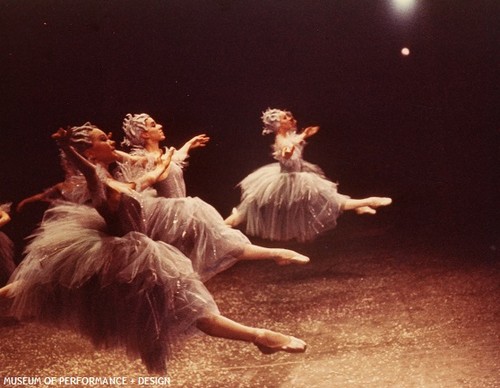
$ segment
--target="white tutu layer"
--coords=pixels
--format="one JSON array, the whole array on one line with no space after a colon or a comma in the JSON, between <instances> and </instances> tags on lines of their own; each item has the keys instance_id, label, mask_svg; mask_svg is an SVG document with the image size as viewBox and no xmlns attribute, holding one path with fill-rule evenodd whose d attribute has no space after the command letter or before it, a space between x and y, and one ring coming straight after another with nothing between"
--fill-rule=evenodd
<instances>
[{"instance_id":1,"label":"white tutu layer","mask_svg":"<svg viewBox=\"0 0 500 388\"><path fill-rule=\"evenodd\" d=\"M122 237L109 236L106 232L106 224L94 209L86 206L62 203L47 211L42 224L33 235L33 239L26 248L26 256L11 278L11 282L15 282L12 312L18 318L32 317L41 321L75 329L91 339L96 346L103 347L124 346L131 356L140 356L148 369L153 372L165 372L165 360L169 355L169 345L181 338L192 329L196 320L211 313L219 313L216 305L208 291L192 269L191 261L173 246L152 240L142 233L130 232Z\"/></svg>"},{"instance_id":2,"label":"white tutu layer","mask_svg":"<svg viewBox=\"0 0 500 388\"><path fill-rule=\"evenodd\" d=\"M210 205L198 198L189 197L179 198L145 197L143 203L146 219L147 235L153 239L163 241L173 245L185 254L192 261L194 270L200 277L204 281L233 265L241 254L246 244L250 244L249 239L239 231L228 227L219 213Z\"/></svg>"},{"instance_id":3,"label":"white tutu layer","mask_svg":"<svg viewBox=\"0 0 500 388\"><path fill-rule=\"evenodd\" d=\"M301 242L313 240L319 234L328 230L335 228L338 218L342 211L341 207L343 202L349 197L338 193L336 184L326 179L318 166L301 160L301 171L284 172L279 163L272 163L258 169L247 176L239 185L242 191L241 202L237 209L239 215L243 220L243 227L247 234L271 240L284 241L295 239Z\"/></svg>"},{"instance_id":4,"label":"white tutu layer","mask_svg":"<svg viewBox=\"0 0 500 388\"><path fill-rule=\"evenodd\" d=\"M14 255L14 244L6 234L0 231L0 286L3 286L8 280L15 268Z\"/></svg>"}]
</instances>

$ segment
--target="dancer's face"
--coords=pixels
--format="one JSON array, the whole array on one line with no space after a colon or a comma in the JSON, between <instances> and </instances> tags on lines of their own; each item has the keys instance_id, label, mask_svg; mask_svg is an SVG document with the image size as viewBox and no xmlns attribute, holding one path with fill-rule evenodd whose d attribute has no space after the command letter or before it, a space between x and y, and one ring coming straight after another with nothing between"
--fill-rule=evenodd
<instances>
[{"instance_id":1,"label":"dancer's face","mask_svg":"<svg viewBox=\"0 0 500 388\"><path fill-rule=\"evenodd\" d=\"M103 131L95 127L90 133L90 138L92 143L91 147L86 150L86 153L89 158L93 159L98 162L105 164L109 164L117 160L117 155L115 149L115 143L110 136L106 135Z\"/></svg>"},{"instance_id":2,"label":"dancer's face","mask_svg":"<svg viewBox=\"0 0 500 388\"><path fill-rule=\"evenodd\" d=\"M166 138L163 131L163 126L155 121L152 117L148 117L145 122L146 126L146 134L150 141L158 143L162 141Z\"/></svg>"},{"instance_id":3,"label":"dancer's face","mask_svg":"<svg viewBox=\"0 0 500 388\"><path fill-rule=\"evenodd\" d=\"M291 112L284 112L284 113L281 118L280 123L280 133L284 134L290 131L291 130L295 130L296 128L296 123L297 123Z\"/></svg>"}]
</instances>

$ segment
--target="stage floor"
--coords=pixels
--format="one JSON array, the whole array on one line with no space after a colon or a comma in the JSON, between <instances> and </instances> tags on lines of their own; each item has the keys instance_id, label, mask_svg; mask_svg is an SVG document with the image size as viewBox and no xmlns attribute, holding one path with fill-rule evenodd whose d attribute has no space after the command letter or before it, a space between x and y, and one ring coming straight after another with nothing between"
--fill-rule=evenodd
<instances>
[{"instance_id":1,"label":"stage floor","mask_svg":"<svg viewBox=\"0 0 500 388\"><path fill-rule=\"evenodd\" d=\"M433 235L403 233L396 229L357 224L353 227L341 227L310 245L288 245L310 256L312 262L305 266L278 266L271 262L242 262L207 283L224 315L246 324L274 329L300 337L308 343L307 353L262 355L254 345L200 336L192 338L176 350L175 357L169 364L168 379L146 380L147 372L139 360L129 360L123 351L95 351L87 341L72 333L44 327L34 323L17 323L3 317L0 329L0 386L7 386L5 378L24 377L37 378L33 386L69 386L68 380L50 380L71 377L122 377L128 382L122 386L223 387L500 387L500 263L496 246Z\"/></svg>"}]
</instances>

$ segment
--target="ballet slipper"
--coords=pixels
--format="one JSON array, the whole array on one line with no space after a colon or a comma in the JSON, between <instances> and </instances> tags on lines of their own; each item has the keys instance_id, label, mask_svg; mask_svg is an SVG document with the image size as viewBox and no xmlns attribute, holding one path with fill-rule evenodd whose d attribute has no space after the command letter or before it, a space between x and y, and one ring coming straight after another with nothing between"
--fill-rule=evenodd
<instances>
[{"instance_id":1,"label":"ballet slipper","mask_svg":"<svg viewBox=\"0 0 500 388\"><path fill-rule=\"evenodd\" d=\"M306 264L310 261L309 257L300 254L296 252L283 249L284 250L277 250L277 257L273 260L279 265L284 265L297 264L301 265Z\"/></svg>"},{"instance_id":2,"label":"ballet slipper","mask_svg":"<svg viewBox=\"0 0 500 388\"><path fill-rule=\"evenodd\" d=\"M389 205L392 203L392 199L388 197L373 197L370 202L370 203L369 207L374 208L372 209L376 208Z\"/></svg>"},{"instance_id":3,"label":"ballet slipper","mask_svg":"<svg viewBox=\"0 0 500 388\"><path fill-rule=\"evenodd\" d=\"M368 206L361 206L363 207L359 207L355 209L354 209L356 213L361 215L362 214L376 214L376 210Z\"/></svg>"},{"instance_id":4,"label":"ballet slipper","mask_svg":"<svg viewBox=\"0 0 500 388\"><path fill-rule=\"evenodd\" d=\"M307 345L304 341L295 337L285 335L267 330L260 330L256 337L254 343L263 354L269 355L281 351L289 353L301 353L305 352ZM273 337L279 337L283 337L278 339Z\"/></svg>"}]
</instances>

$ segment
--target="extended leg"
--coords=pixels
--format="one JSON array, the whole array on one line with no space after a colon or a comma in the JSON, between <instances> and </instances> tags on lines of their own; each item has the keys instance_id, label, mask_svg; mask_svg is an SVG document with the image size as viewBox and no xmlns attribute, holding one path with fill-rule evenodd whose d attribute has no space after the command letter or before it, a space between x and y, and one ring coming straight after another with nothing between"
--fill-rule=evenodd
<instances>
[{"instance_id":1,"label":"extended leg","mask_svg":"<svg viewBox=\"0 0 500 388\"><path fill-rule=\"evenodd\" d=\"M200 318L197 322L197 327L205 333L211 336L233 340L237 340L254 343L263 353L270 354L279 351L283 351L293 353L304 352L306 348L306 343L300 339L269 330L250 327L246 326L220 315L210 315L212 316Z\"/></svg>"},{"instance_id":2,"label":"extended leg","mask_svg":"<svg viewBox=\"0 0 500 388\"><path fill-rule=\"evenodd\" d=\"M392 199L387 197L369 197L362 199L347 199L343 205L343 210L355 210L359 214L365 214L363 213L371 214L375 214L378 207L386 206L392 204Z\"/></svg>"},{"instance_id":3,"label":"extended leg","mask_svg":"<svg viewBox=\"0 0 500 388\"><path fill-rule=\"evenodd\" d=\"M281 265L294 264L306 264L311 260L307 257L292 250L279 248L267 248L252 244L248 244L244 246L243 253L239 257L240 259L245 260L261 260L270 259L274 260L277 264Z\"/></svg>"}]
</instances>

